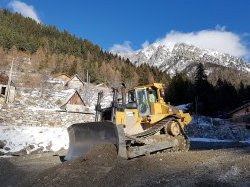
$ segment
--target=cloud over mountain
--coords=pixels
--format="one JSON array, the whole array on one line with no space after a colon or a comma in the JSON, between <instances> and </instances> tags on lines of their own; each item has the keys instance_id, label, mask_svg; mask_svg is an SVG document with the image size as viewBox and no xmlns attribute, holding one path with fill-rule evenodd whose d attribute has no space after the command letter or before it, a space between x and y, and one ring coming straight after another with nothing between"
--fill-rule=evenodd
<instances>
[{"instance_id":1,"label":"cloud over mountain","mask_svg":"<svg viewBox=\"0 0 250 187\"><path fill-rule=\"evenodd\" d=\"M241 36L233 32L225 31L225 27L216 26L216 29L212 30L203 30L196 32L190 32L188 33L176 31L171 31L165 35L165 37L157 39L153 44L158 45L162 45L173 46L179 43L184 43L189 45L193 45L202 49L209 49L217 51L222 53L226 53L238 57L245 57L249 55L249 51L243 42ZM127 41L123 44L117 44L113 45L110 49L111 52L121 53L128 52L130 53L134 51L130 45L130 42ZM149 45L147 41L142 44L143 48Z\"/></svg>"}]
</instances>

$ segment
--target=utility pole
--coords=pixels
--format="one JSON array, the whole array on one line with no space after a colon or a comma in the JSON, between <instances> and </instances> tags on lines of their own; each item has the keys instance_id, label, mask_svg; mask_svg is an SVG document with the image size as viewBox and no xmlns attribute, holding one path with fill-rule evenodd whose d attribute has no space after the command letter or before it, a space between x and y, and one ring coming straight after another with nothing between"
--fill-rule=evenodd
<instances>
[{"instance_id":1,"label":"utility pole","mask_svg":"<svg viewBox=\"0 0 250 187\"><path fill-rule=\"evenodd\" d=\"M198 119L197 115L198 111L198 96L195 96L195 101L196 115L197 119L196 123L198 126Z\"/></svg>"},{"instance_id":2,"label":"utility pole","mask_svg":"<svg viewBox=\"0 0 250 187\"><path fill-rule=\"evenodd\" d=\"M84 83L85 81L85 71L83 69L82 79Z\"/></svg>"},{"instance_id":3,"label":"utility pole","mask_svg":"<svg viewBox=\"0 0 250 187\"><path fill-rule=\"evenodd\" d=\"M14 61L15 59L14 58L12 59L11 68L9 74L8 84L7 89L6 100L5 100L7 104L9 101L10 90L12 75L12 73Z\"/></svg>"},{"instance_id":4,"label":"utility pole","mask_svg":"<svg viewBox=\"0 0 250 187\"><path fill-rule=\"evenodd\" d=\"M86 82L89 83L90 83L90 76L88 71L87 69L87 73L86 78L87 78Z\"/></svg>"},{"instance_id":5,"label":"utility pole","mask_svg":"<svg viewBox=\"0 0 250 187\"><path fill-rule=\"evenodd\" d=\"M89 82L88 77L89 79L88 74L88 69L87 72L87 84Z\"/></svg>"},{"instance_id":6,"label":"utility pole","mask_svg":"<svg viewBox=\"0 0 250 187\"><path fill-rule=\"evenodd\" d=\"M195 96L195 104L196 114L197 116L197 114L198 108L197 110L198 106L197 107L198 103L198 96Z\"/></svg>"}]
</instances>

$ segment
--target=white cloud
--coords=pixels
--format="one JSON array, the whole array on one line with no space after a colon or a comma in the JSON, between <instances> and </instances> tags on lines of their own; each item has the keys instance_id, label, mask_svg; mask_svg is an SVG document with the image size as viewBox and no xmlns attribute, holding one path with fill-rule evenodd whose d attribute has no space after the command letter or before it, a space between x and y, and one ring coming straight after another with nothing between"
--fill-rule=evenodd
<instances>
[{"instance_id":1,"label":"white cloud","mask_svg":"<svg viewBox=\"0 0 250 187\"><path fill-rule=\"evenodd\" d=\"M191 32L187 33L176 31L172 31L166 34L164 38L157 39L154 43L156 45L160 45L173 46L178 43L184 43L198 47L202 49L208 49L215 50L222 53L226 53L238 57L246 57L250 55L249 50L244 43L241 36L237 34L232 32L226 31L226 27L224 26L217 25L214 30L203 30L196 32ZM124 42L124 44L115 44L111 49L115 52L119 52L123 53L130 52L128 53L134 52L130 45L130 42ZM142 49L148 46L150 42L146 41L142 44Z\"/></svg>"},{"instance_id":2,"label":"white cloud","mask_svg":"<svg viewBox=\"0 0 250 187\"><path fill-rule=\"evenodd\" d=\"M131 42L130 41L126 41L122 44L115 44L110 48L110 52L115 53L129 53L134 52L131 46L130 47Z\"/></svg>"},{"instance_id":3,"label":"white cloud","mask_svg":"<svg viewBox=\"0 0 250 187\"><path fill-rule=\"evenodd\" d=\"M27 5L26 3L19 1L13 1L8 4L8 6L12 9L14 9L12 10L21 14L25 17L28 17L34 19L37 23L41 23L41 21L38 16L36 12L36 11L32 5Z\"/></svg>"},{"instance_id":4,"label":"white cloud","mask_svg":"<svg viewBox=\"0 0 250 187\"><path fill-rule=\"evenodd\" d=\"M203 49L208 49L215 50L219 52L231 54L231 55L239 57L243 57L247 55L248 54L248 50L241 40L240 36L234 33L222 30L226 28L221 28L218 30L203 30L198 32L194 32L186 33L176 31L172 31L165 36L165 38L158 40L157 43L162 44L166 44L170 43L174 44L179 43L185 43L187 44L196 46Z\"/></svg>"}]
</instances>

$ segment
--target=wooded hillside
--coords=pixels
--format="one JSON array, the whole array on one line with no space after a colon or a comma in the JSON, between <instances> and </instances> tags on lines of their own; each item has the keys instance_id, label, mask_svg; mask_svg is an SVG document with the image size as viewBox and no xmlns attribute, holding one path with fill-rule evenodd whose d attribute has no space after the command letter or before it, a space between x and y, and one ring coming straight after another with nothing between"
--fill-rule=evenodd
<instances>
[{"instance_id":1,"label":"wooded hillside","mask_svg":"<svg viewBox=\"0 0 250 187\"><path fill-rule=\"evenodd\" d=\"M40 24L29 18L25 18L19 14L15 13L13 14L6 10L0 10L0 18L1 22L0 29L0 59L1 67L7 66L10 62L6 57L26 56L30 58L32 66L31 69L32 72L38 72L45 71L50 74L54 74L62 72L72 75L78 73L83 79L86 75L87 69L91 77L89 81L97 83L103 82L112 85L124 82L129 86L156 81L166 82L170 79L164 72L160 72L157 68L152 68L145 65L137 68L126 59L122 59L118 56L102 50L99 46L92 44L89 40L78 38L70 34L66 31L60 31L53 26L48 26ZM24 71L27 67L23 68L20 66L20 70Z\"/></svg>"}]
</instances>

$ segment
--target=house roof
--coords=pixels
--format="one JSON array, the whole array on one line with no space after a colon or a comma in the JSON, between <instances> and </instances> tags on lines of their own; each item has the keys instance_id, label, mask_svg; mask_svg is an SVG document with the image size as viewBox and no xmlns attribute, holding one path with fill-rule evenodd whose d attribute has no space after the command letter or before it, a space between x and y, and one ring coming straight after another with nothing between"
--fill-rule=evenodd
<instances>
[{"instance_id":1,"label":"house roof","mask_svg":"<svg viewBox=\"0 0 250 187\"><path fill-rule=\"evenodd\" d=\"M69 81L70 82L73 78L77 77L75 78L79 79L80 83L81 81L84 86L84 83L81 79L76 73L75 75L70 78L70 80L69 80L64 84L67 85Z\"/></svg>"},{"instance_id":2,"label":"house roof","mask_svg":"<svg viewBox=\"0 0 250 187\"><path fill-rule=\"evenodd\" d=\"M4 85L8 85L9 78L6 74L2 73L1 75L0 73L0 84ZM12 81L11 80L11 85L14 86L15 86L14 82Z\"/></svg>"},{"instance_id":3,"label":"house roof","mask_svg":"<svg viewBox=\"0 0 250 187\"><path fill-rule=\"evenodd\" d=\"M250 102L247 103L233 110L228 113L230 115L242 109L250 106Z\"/></svg>"},{"instance_id":4,"label":"house roof","mask_svg":"<svg viewBox=\"0 0 250 187\"><path fill-rule=\"evenodd\" d=\"M84 106L85 104L81 96L77 90L74 90L68 97L64 103L64 105L63 103L61 107L65 106L70 100L76 92L77 96L78 95L81 100Z\"/></svg>"},{"instance_id":5,"label":"house roof","mask_svg":"<svg viewBox=\"0 0 250 187\"><path fill-rule=\"evenodd\" d=\"M65 73L61 73L54 76L54 78L56 78L63 75L69 78L70 80L70 76L67 74Z\"/></svg>"}]
</instances>

